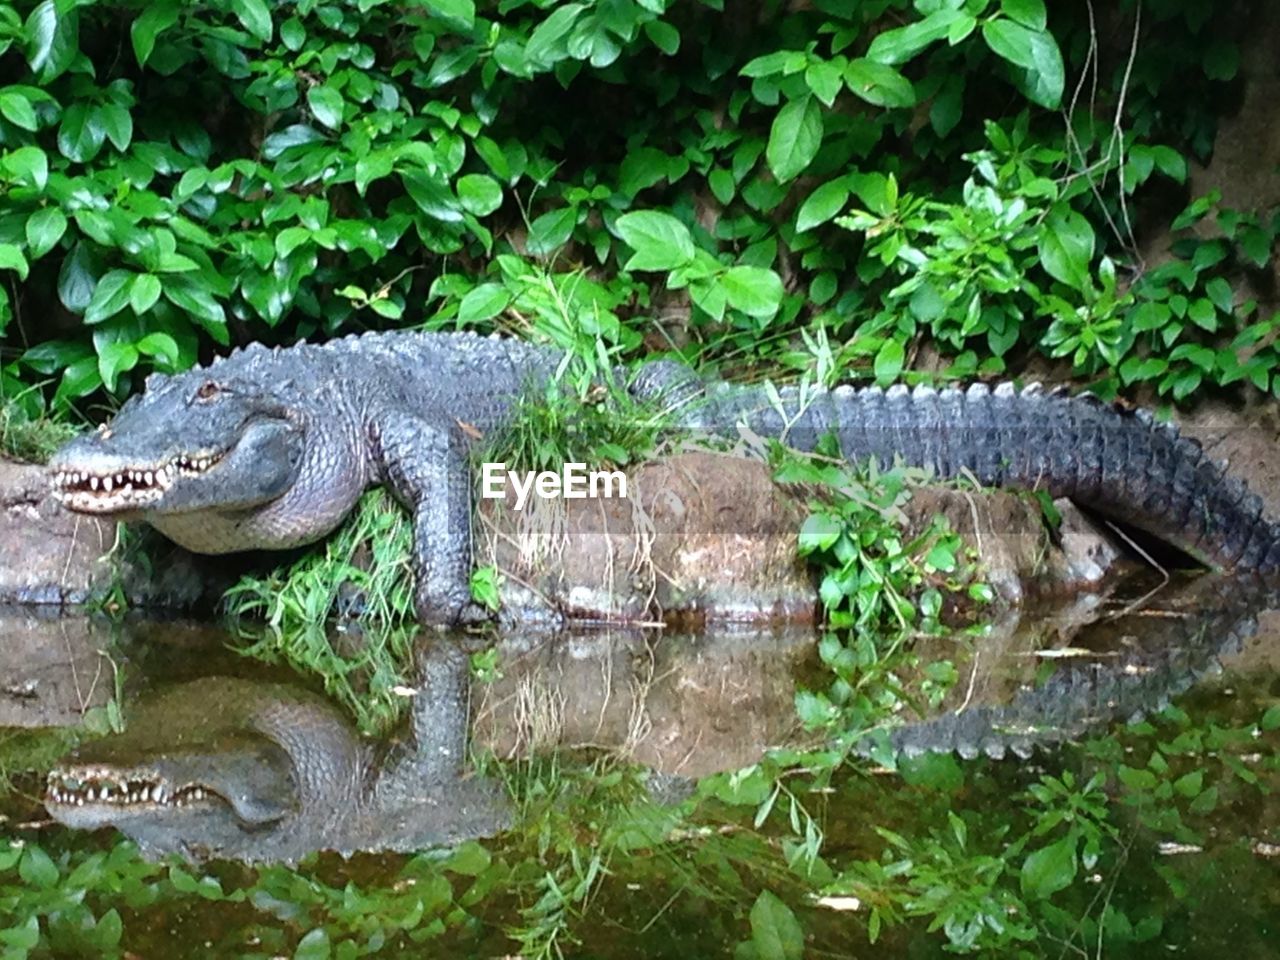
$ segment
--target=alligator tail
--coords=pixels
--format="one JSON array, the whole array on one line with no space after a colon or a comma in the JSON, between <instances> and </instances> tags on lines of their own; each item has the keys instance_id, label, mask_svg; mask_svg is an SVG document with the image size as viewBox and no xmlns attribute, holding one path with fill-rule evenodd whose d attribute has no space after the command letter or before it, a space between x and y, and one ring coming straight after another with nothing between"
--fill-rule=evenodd
<instances>
[{"instance_id":1,"label":"alligator tail","mask_svg":"<svg viewBox=\"0 0 1280 960\"><path fill-rule=\"evenodd\" d=\"M1092 397L1042 391L1037 384L1020 391L1008 383L992 389L978 383L965 390L896 386L889 389L840 387L830 392L789 387L775 392L721 384L709 387L699 410L685 422L723 433L740 424L763 436L778 437L795 450L812 450L823 437L834 433L846 458L861 462L874 458L884 467L900 460L944 478L971 477L983 485L1047 491L1151 533L1220 571L1275 575L1280 569L1280 527L1264 516L1262 500L1205 455L1198 442L1181 436L1173 425L1156 422L1148 411L1130 411Z\"/></svg>"}]
</instances>

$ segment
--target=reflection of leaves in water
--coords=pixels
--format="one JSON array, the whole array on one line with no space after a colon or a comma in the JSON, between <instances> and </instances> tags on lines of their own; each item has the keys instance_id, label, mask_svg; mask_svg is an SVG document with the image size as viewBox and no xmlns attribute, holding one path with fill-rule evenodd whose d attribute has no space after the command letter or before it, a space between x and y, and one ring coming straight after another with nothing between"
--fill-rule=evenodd
<instances>
[{"instance_id":1,"label":"reflection of leaves in water","mask_svg":"<svg viewBox=\"0 0 1280 960\"><path fill-rule=\"evenodd\" d=\"M327 693L349 711L361 733L373 736L384 734L391 730L407 710L408 700L404 693L414 687L412 653L416 628L408 626L375 630L327 631L322 627L297 627L280 631L267 628L252 628L239 624L240 638L253 641L240 653L267 663L284 663L305 676L321 678Z\"/></svg>"},{"instance_id":2,"label":"reflection of leaves in water","mask_svg":"<svg viewBox=\"0 0 1280 960\"><path fill-rule=\"evenodd\" d=\"M1046 898L1070 885L1076 876L1078 839L1074 834L1070 834L1032 853L1024 860L1020 875L1021 890L1024 896L1037 900Z\"/></svg>"},{"instance_id":3,"label":"reflection of leaves in water","mask_svg":"<svg viewBox=\"0 0 1280 960\"><path fill-rule=\"evenodd\" d=\"M765 889L758 896L749 914L752 934L752 945L759 960L798 960L804 953L804 933L791 908L771 892Z\"/></svg>"}]
</instances>

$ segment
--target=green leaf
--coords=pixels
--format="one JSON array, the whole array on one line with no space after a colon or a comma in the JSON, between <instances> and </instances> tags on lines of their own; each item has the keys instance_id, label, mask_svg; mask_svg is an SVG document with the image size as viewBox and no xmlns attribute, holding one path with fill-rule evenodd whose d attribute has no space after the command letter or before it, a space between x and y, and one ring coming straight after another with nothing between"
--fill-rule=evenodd
<instances>
[{"instance_id":1,"label":"green leaf","mask_svg":"<svg viewBox=\"0 0 1280 960\"><path fill-rule=\"evenodd\" d=\"M57 866L45 851L35 844L27 844L19 865L18 873L23 882L38 889L50 890L57 884L60 872Z\"/></svg>"},{"instance_id":2,"label":"green leaf","mask_svg":"<svg viewBox=\"0 0 1280 960\"><path fill-rule=\"evenodd\" d=\"M307 102L314 116L321 124L332 129L336 129L341 125L343 118L344 100L340 92L329 86L320 85L311 87L307 92Z\"/></svg>"},{"instance_id":3,"label":"green leaf","mask_svg":"<svg viewBox=\"0 0 1280 960\"><path fill-rule=\"evenodd\" d=\"M731 173L725 169L717 167L711 171L708 177L708 183L713 194L722 205L728 205L734 198L736 191L736 185Z\"/></svg>"},{"instance_id":4,"label":"green leaf","mask_svg":"<svg viewBox=\"0 0 1280 960\"><path fill-rule=\"evenodd\" d=\"M1230 40L1222 38L1211 42L1205 47L1202 61L1205 74L1210 80L1227 81L1233 80L1239 69L1240 55L1238 46Z\"/></svg>"},{"instance_id":5,"label":"green leaf","mask_svg":"<svg viewBox=\"0 0 1280 960\"><path fill-rule=\"evenodd\" d=\"M42 193L47 185L48 175L48 158L43 150L35 146L25 146L11 152L3 157L2 163L5 170L16 180L30 185Z\"/></svg>"},{"instance_id":6,"label":"green leaf","mask_svg":"<svg viewBox=\"0 0 1280 960\"><path fill-rule=\"evenodd\" d=\"M1234 294L1229 282L1224 277L1213 277L1205 286L1205 292L1216 308L1225 314L1232 314L1234 307Z\"/></svg>"},{"instance_id":7,"label":"green leaf","mask_svg":"<svg viewBox=\"0 0 1280 960\"><path fill-rule=\"evenodd\" d=\"M1022 894L1032 899L1045 899L1070 885L1076 876L1077 868L1077 841L1075 835L1068 835L1060 840L1030 854L1023 863L1020 878Z\"/></svg>"},{"instance_id":8,"label":"green leaf","mask_svg":"<svg viewBox=\"0 0 1280 960\"><path fill-rule=\"evenodd\" d=\"M21 280L26 280L29 273L29 267L26 257L17 245L9 243L0 243L0 269L14 270Z\"/></svg>"},{"instance_id":9,"label":"green leaf","mask_svg":"<svg viewBox=\"0 0 1280 960\"><path fill-rule=\"evenodd\" d=\"M135 344L139 353L150 357L162 359L168 367L173 368L180 366L181 356L181 351L178 344L171 335L161 332L154 332L144 337Z\"/></svg>"},{"instance_id":10,"label":"green leaf","mask_svg":"<svg viewBox=\"0 0 1280 960\"><path fill-rule=\"evenodd\" d=\"M182 275L175 275L164 282L163 291L165 298L206 325L223 326L226 321L224 309L212 293L195 278Z\"/></svg>"},{"instance_id":11,"label":"green leaf","mask_svg":"<svg viewBox=\"0 0 1280 960\"><path fill-rule=\"evenodd\" d=\"M10 926L0 931L0 943L10 948L14 955L18 957L26 957L30 951L34 950L39 943L41 935L39 917L36 913L31 913L26 920L16 925Z\"/></svg>"},{"instance_id":12,"label":"green leaf","mask_svg":"<svg viewBox=\"0 0 1280 960\"><path fill-rule=\"evenodd\" d=\"M88 245L82 242L74 242L71 252L63 261L58 277L58 296L64 307L74 313L83 313L87 308L96 286L96 274Z\"/></svg>"},{"instance_id":13,"label":"green leaf","mask_svg":"<svg viewBox=\"0 0 1280 960\"><path fill-rule=\"evenodd\" d=\"M74 102L64 113L57 137L59 151L67 158L78 163L86 163L94 158L103 145L106 133L97 108L82 101Z\"/></svg>"},{"instance_id":14,"label":"green leaf","mask_svg":"<svg viewBox=\"0 0 1280 960\"><path fill-rule=\"evenodd\" d=\"M331 955L331 948L328 934L323 927L316 927L304 935L299 941L293 956L295 960L327 960Z\"/></svg>"},{"instance_id":15,"label":"green leaf","mask_svg":"<svg viewBox=\"0 0 1280 960\"><path fill-rule=\"evenodd\" d=\"M866 57L876 62L889 65L903 63L934 42L948 36L954 25L962 21L973 19L971 15L952 9L937 9L922 20L878 34L868 48Z\"/></svg>"},{"instance_id":16,"label":"green leaf","mask_svg":"<svg viewBox=\"0 0 1280 960\"><path fill-rule=\"evenodd\" d=\"M421 211L436 220L445 223L457 223L463 220L462 206L446 182L423 171L409 170L401 172L401 178L410 196Z\"/></svg>"},{"instance_id":17,"label":"green leaf","mask_svg":"<svg viewBox=\"0 0 1280 960\"><path fill-rule=\"evenodd\" d=\"M134 20L130 30L132 43L138 65L145 65L153 52L157 38L176 23L182 5L174 0L161 0L157 2L152 1L144 5L142 13Z\"/></svg>"},{"instance_id":18,"label":"green leaf","mask_svg":"<svg viewBox=\"0 0 1280 960\"><path fill-rule=\"evenodd\" d=\"M661 51L668 56L674 56L679 50L681 37L677 29L669 24L658 20L653 20L644 24L644 32L648 39Z\"/></svg>"},{"instance_id":19,"label":"green leaf","mask_svg":"<svg viewBox=\"0 0 1280 960\"><path fill-rule=\"evenodd\" d=\"M513 296L507 288L497 283L485 283L477 286L468 292L461 300L458 311L458 322L464 324L471 324L487 320L501 313L511 303Z\"/></svg>"},{"instance_id":20,"label":"green leaf","mask_svg":"<svg viewBox=\"0 0 1280 960\"><path fill-rule=\"evenodd\" d=\"M758 266L738 265L728 269L719 281L729 305L751 316L766 319L773 317L779 308L784 292L782 281L775 271Z\"/></svg>"},{"instance_id":21,"label":"green leaf","mask_svg":"<svg viewBox=\"0 0 1280 960\"><path fill-rule=\"evenodd\" d=\"M500 589L502 579L496 566L491 565L478 568L472 573L470 580L470 591L473 601L490 610L497 610L501 606Z\"/></svg>"},{"instance_id":22,"label":"green leaf","mask_svg":"<svg viewBox=\"0 0 1280 960\"><path fill-rule=\"evenodd\" d=\"M982 30L985 41L991 50L1007 61L1025 69L1032 69L1035 63L1032 38L1035 32L1013 20L997 18L983 24Z\"/></svg>"},{"instance_id":23,"label":"green leaf","mask_svg":"<svg viewBox=\"0 0 1280 960\"><path fill-rule=\"evenodd\" d=\"M98 368L103 384L108 390L114 393L119 375L135 367L139 359L139 353L133 344L125 342L108 342L101 345L98 354Z\"/></svg>"},{"instance_id":24,"label":"green leaf","mask_svg":"<svg viewBox=\"0 0 1280 960\"><path fill-rule=\"evenodd\" d=\"M849 198L849 190L843 179L836 179L821 185L809 195L799 208L796 223L796 231L802 231L810 229L832 219L843 209Z\"/></svg>"},{"instance_id":25,"label":"green leaf","mask_svg":"<svg viewBox=\"0 0 1280 960\"><path fill-rule=\"evenodd\" d=\"M845 69L845 80L852 93L874 105L888 107L906 107L914 105L916 97L912 83L894 68L868 59L857 59L850 62Z\"/></svg>"},{"instance_id":26,"label":"green leaf","mask_svg":"<svg viewBox=\"0 0 1280 960\"><path fill-rule=\"evenodd\" d=\"M303 244L314 242L314 232L304 227L287 227L276 234L274 247L279 258L286 258Z\"/></svg>"},{"instance_id":27,"label":"green leaf","mask_svg":"<svg viewBox=\"0 0 1280 960\"><path fill-rule=\"evenodd\" d=\"M162 285L159 278L151 274L139 274L133 279L130 291L129 300L131 308L136 315L141 316L151 309L160 298L162 291Z\"/></svg>"},{"instance_id":28,"label":"green leaf","mask_svg":"<svg viewBox=\"0 0 1280 960\"><path fill-rule=\"evenodd\" d=\"M905 360L905 350L902 343L893 339L885 341L877 353L874 362L874 372L877 380L882 383L895 380L900 376Z\"/></svg>"},{"instance_id":29,"label":"green leaf","mask_svg":"<svg viewBox=\"0 0 1280 960\"><path fill-rule=\"evenodd\" d=\"M501 206L503 197L501 186L492 178L483 174L468 174L459 178L456 185L457 193L464 209L476 216L486 216L494 212Z\"/></svg>"},{"instance_id":30,"label":"green leaf","mask_svg":"<svg viewBox=\"0 0 1280 960\"><path fill-rule=\"evenodd\" d=\"M231 6L234 13L242 24L252 35L265 42L271 39L273 28L271 14L264 0L231 0Z\"/></svg>"},{"instance_id":31,"label":"green leaf","mask_svg":"<svg viewBox=\"0 0 1280 960\"><path fill-rule=\"evenodd\" d=\"M1175 793L1188 798L1193 798L1199 795L1203 790L1204 770L1194 770L1178 778L1173 785Z\"/></svg>"},{"instance_id":32,"label":"green leaf","mask_svg":"<svg viewBox=\"0 0 1280 960\"><path fill-rule=\"evenodd\" d=\"M475 20L475 7L474 0L426 0L425 5L434 13L441 18L454 23L469 31L473 28Z\"/></svg>"},{"instance_id":33,"label":"green leaf","mask_svg":"<svg viewBox=\"0 0 1280 960\"><path fill-rule=\"evenodd\" d=\"M1095 240L1093 228L1082 215L1064 204L1057 204L1053 209L1043 227L1038 249L1043 266L1051 276L1077 290L1084 290L1089 282L1089 265L1093 255Z\"/></svg>"},{"instance_id":34,"label":"green leaf","mask_svg":"<svg viewBox=\"0 0 1280 960\"><path fill-rule=\"evenodd\" d=\"M684 224L669 214L656 211L637 211L622 215L616 222L617 235L635 252L622 268L626 270L672 270L689 264L694 258L696 252L690 232Z\"/></svg>"},{"instance_id":35,"label":"green leaf","mask_svg":"<svg viewBox=\"0 0 1280 960\"><path fill-rule=\"evenodd\" d=\"M571 205L546 212L531 222L527 243L528 252L536 256L546 256L563 246L569 240L578 218L578 208Z\"/></svg>"},{"instance_id":36,"label":"green leaf","mask_svg":"<svg viewBox=\"0 0 1280 960\"><path fill-rule=\"evenodd\" d=\"M28 63L42 84L47 84L66 70L78 54L78 12L76 7L69 4L61 5L52 0L45 0L33 9L25 24Z\"/></svg>"},{"instance_id":37,"label":"green leaf","mask_svg":"<svg viewBox=\"0 0 1280 960\"><path fill-rule=\"evenodd\" d=\"M818 101L810 95L805 95L789 102L779 111L773 123L766 151L766 159L770 168L779 182L785 182L793 179L808 167L820 148L824 130L822 112Z\"/></svg>"},{"instance_id":38,"label":"green leaf","mask_svg":"<svg viewBox=\"0 0 1280 960\"><path fill-rule=\"evenodd\" d=\"M1268 732L1280 730L1280 704L1274 704L1265 711L1260 721L1261 730Z\"/></svg>"},{"instance_id":39,"label":"green leaf","mask_svg":"<svg viewBox=\"0 0 1280 960\"><path fill-rule=\"evenodd\" d=\"M1047 16L1043 0L1001 0L1001 8L1008 17L1029 28L1039 31L1044 30L1047 24Z\"/></svg>"},{"instance_id":40,"label":"green leaf","mask_svg":"<svg viewBox=\"0 0 1280 960\"><path fill-rule=\"evenodd\" d=\"M272 134L263 141L263 156L269 160L273 160L289 149L325 140L325 135L311 126L304 124L293 124L281 131Z\"/></svg>"},{"instance_id":41,"label":"green leaf","mask_svg":"<svg viewBox=\"0 0 1280 960\"><path fill-rule=\"evenodd\" d=\"M670 159L664 152L651 147L642 147L629 151L619 168L618 177L618 190L627 197L633 197L641 191L658 183L667 178Z\"/></svg>"},{"instance_id":42,"label":"green leaf","mask_svg":"<svg viewBox=\"0 0 1280 960\"><path fill-rule=\"evenodd\" d=\"M531 64L549 68L566 55L566 39L584 9L584 5L579 2L560 5L540 24L531 33L525 49L526 60Z\"/></svg>"},{"instance_id":43,"label":"green leaf","mask_svg":"<svg viewBox=\"0 0 1280 960\"><path fill-rule=\"evenodd\" d=\"M67 226L67 219L58 207L45 207L33 213L26 221L25 230L29 254L32 259L38 259L54 247L65 233Z\"/></svg>"},{"instance_id":44,"label":"green leaf","mask_svg":"<svg viewBox=\"0 0 1280 960\"><path fill-rule=\"evenodd\" d=\"M844 83L841 71L837 64L825 61L817 61L810 64L805 70L805 82L812 93L824 104L828 107L832 106Z\"/></svg>"},{"instance_id":45,"label":"green leaf","mask_svg":"<svg viewBox=\"0 0 1280 960\"><path fill-rule=\"evenodd\" d=\"M132 141L133 129L133 123L131 115L127 108L118 104L111 103L98 106L96 121L100 123L108 138L119 151L124 152Z\"/></svg>"},{"instance_id":46,"label":"green leaf","mask_svg":"<svg viewBox=\"0 0 1280 960\"><path fill-rule=\"evenodd\" d=\"M949 78L934 97L930 110L930 122L939 137L945 137L954 129L961 119L963 111L963 95L965 87L963 74L958 74Z\"/></svg>"},{"instance_id":47,"label":"green leaf","mask_svg":"<svg viewBox=\"0 0 1280 960\"><path fill-rule=\"evenodd\" d=\"M11 89L0 91L0 114L17 126L30 131L36 131L38 124L38 118L29 98L22 93Z\"/></svg>"},{"instance_id":48,"label":"green leaf","mask_svg":"<svg viewBox=\"0 0 1280 960\"><path fill-rule=\"evenodd\" d=\"M1060 104L1065 82L1065 70L1060 51L1054 38L1047 31L1030 29L1011 19L994 19L982 24L983 37L990 49L1002 58L1027 72L1024 92L1036 103L1047 108L1054 108Z\"/></svg>"},{"instance_id":49,"label":"green leaf","mask_svg":"<svg viewBox=\"0 0 1280 960\"><path fill-rule=\"evenodd\" d=\"M764 890L758 896L750 911L750 922L753 942L758 960L797 960L804 955L804 932L789 906L768 890Z\"/></svg>"},{"instance_id":50,"label":"green leaf","mask_svg":"<svg viewBox=\"0 0 1280 960\"><path fill-rule=\"evenodd\" d=\"M1151 152L1155 165L1163 174L1180 183L1185 182L1188 172L1186 158L1175 149L1167 146L1156 146L1151 148Z\"/></svg>"},{"instance_id":51,"label":"green leaf","mask_svg":"<svg viewBox=\"0 0 1280 960\"><path fill-rule=\"evenodd\" d=\"M110 271L98 280L84 315L84 323L95 324L114 316L129 303L134 274L128 270L116 269Z\"/></svg>"},{"instance_id":52,"label":"green leaf","mask_svg":"<svg viewBox=\"0 0 1280 960\"><path fill-rule=\"evenodd\" d=\"M69 363L63 371L62 377L55 395L55 403L86 396L99 388L102 383L96 355Z\"/></svg>"},{"instance_id":53,"label":"green leaf","mask_svg":"<svg viewBox=\"0 0 1280 960\"><path fill-rule=\"evenodd\" d=\"M280 35L282 43L292 52L296 52L301 49L306 39L306 30L302 23L295 17L291 17L280 25Z\"/></svg>"}]
</instances>

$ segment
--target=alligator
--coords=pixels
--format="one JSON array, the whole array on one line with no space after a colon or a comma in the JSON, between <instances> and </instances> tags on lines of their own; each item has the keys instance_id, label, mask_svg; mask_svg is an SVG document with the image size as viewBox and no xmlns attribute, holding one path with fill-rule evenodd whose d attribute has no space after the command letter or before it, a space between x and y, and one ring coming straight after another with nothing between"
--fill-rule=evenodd
<instances>
[{"instance_id":1,"label":"alligator","mask_svg":"<svg viewBox=\"0 0 1280 960\"><path fill-rule=\"evenodd\" d=\"M822 737L799 731L794 706L796 660L813 649L812 634L802 629L772 631L757 627L728 629L694 638L631 631L594 634L520 649L527 637L504 640L503 679L468 696L469 665L455 645L434 640L419 652L420 688L413 701L409 732L381 747L360 739L345 716L320 697L290 685L247 679L205 678L152 693L126 711L126 732L86 744L49 773L44 801L54 819L74 828L118 827L152 857L175 852L193 859L296 860L315 850L409 850L495 834L512 822L503 792L465 762L468 741L509 758L538 750L583 746L615 751L651 769L650 796L658 802L685 799L701 776L754 763L770 746L822 746ZM1096 657L1058 662L1049 677L985 699L960 689L964 701L939 715L908 719L856 741L854 751L877 760L926 752L1024 756L1080 738L1106 724L1158 710L1233 653L1258 629L1256 614L1278 598L1240 590L1235 580L1204 579L1174 595L1173 616L1134 615L1085 626L1071 643L1095 649Z\"/></svg>"},{"instance_id":2,"label":"alligator","mask_svg":"<svg viewBox=\"0 0 1280 960\"><path fill-rule=\"evenodd\" d=\"M415 610L422 623L443 626L483 618L469 591L471 498L468 449L474 438L501 429L519 408L519 401L558 375L562 353L517 339L461 333L390 332L272 350L258 343L176 376L155 375L99 432L70 441L49 462L55 494L68 509L86 514L144 520L181 545L200 554L287 548L316 541L339 525L368 485L384 484L414 515ZM1216 569L1268 576L1280 568L1280 526L1264 516L1261 500L1172 426L1156 422L1150 413L1038 388L974 384L966 389L765 387L706 381L673 360L644 364L627 382L633 396L666 408L674 431L736 439L744 429L808 453L832 435L847 459L922 467L943 478L967 476L983 485L1046 490L1159 537Z\"/></svg>"}]
</instances>

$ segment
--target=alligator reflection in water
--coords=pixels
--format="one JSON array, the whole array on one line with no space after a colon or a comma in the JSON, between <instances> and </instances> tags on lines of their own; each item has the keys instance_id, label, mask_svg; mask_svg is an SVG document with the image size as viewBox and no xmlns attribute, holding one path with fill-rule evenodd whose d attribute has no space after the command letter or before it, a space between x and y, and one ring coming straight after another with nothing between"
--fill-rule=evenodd
<instances>
[{"instance_id":1,"label":"alligator reflection in water","mask_svg":"<svg viewBox=\"0 0 1280 960\"><path fill-rule=\"evenodd\" d=\"M811 633L737 630L691 637L630 633L503 641L500 679L469 691L470 663L457 647L437 641L419 651L420 684L406 733L386 745L359 739L347 718L323 699L290 686L230 678L199 680L145 698L130 713L127 733L95 742L50 776L47 804L53 817L72 827L117 826L151 852L179 850L192 856L291 861L315 849L415 849L500 832L512 816L500 786L472 773L465 759L467 738L505 757L553 747L588 746L617 752L660 772L691 778L752 763L770 747L797 742L794 702L796 664L813 648ZM976 641L978 671L967 673L952 695L960 701L944 714L905 725L888 737L900 751L942 750L999 755L1077 737L1093 725L1154 710L1207 672L1256 628L1254 613L1271 601L1231 583L1204 578L1181 590L1162 594L1158 608L1072 630L1071 645L1092 651L1087 658L1060 661L1049 679L1027 682L1044 665L1016 651L1029 649L1026 627Z\"/></svg>"},{"instance_id":2,"label":"alligator reflection in water","mask_svg":"<svg viewBox=\"0 0 1280 960\"><path fill-rule=\"evenodd\" d=\"M146 698L130 711L127 732L90 743L50 775L45 801L53 818L76 829L115 825L151 853L178 850L190 856L292 861L314 850L416 849L496 833L510 817L500 784L470 774L466 756L471 714L468 658L449 640L436 639L418 649L419 682L407 732L386 745L363 742L345 716L321 697L290 686L222 676L182 684ZM811 633L793 628L782 631L719 632L693 639L636 634L557 637L540 647L508 640L502 679L475 690L478 745L506 753L515 741L546 746L597 746L627 754L662 772L692 775L745 765L788 738L794 727L794 659L813 647Z\"/></svg>"},{"instance_id":3,"label":"alligator reflection in water","mask_svg":"<svg viewBox=\"0 0 1280 960\"><path fill-rule=\"evenodd\" d=\"M1249 580L1204 576L1154 594L1151 604L1121 610L1122 615L1104 616L1077 629L1060 630L1054 646L1029 648L1019 630L1006 633L1002 650L990 650L984 639L975 647L969 675L954 688L939 715L896 728L887 736L888 748L895 753L954 752L970 758L983 754L999 759L1009 753L1026 758L1035 750L1076 739L1106 723L1135 719L1157 711L1206 675L1217 673L1258 629L1258 616L1280 605L1276 593ZM1048 678L1034 679L1047 660L1057 661ZM994 663L980 670L983 656ZM862 752L870 752L872 745L864 742Z\"/></svg>"}]
</instances>

